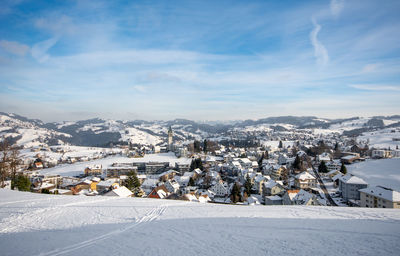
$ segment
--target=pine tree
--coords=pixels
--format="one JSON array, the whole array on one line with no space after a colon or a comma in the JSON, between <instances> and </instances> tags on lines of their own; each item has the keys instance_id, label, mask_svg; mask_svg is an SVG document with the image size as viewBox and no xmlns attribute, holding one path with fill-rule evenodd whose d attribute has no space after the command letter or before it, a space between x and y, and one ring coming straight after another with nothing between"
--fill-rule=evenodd
<instances>
[{"instance_id":1,"label":"pine tree","mask_svg":"<svg viewBox=\"0 0 400 256\"><path fill-rule=\"evenodd\" d=\"M20 191L30 191L31 186L31 182L30 182L29 178L23 175L17 175L15 181L12 181L12 186L17 188Z\"/></svg>"},{"instance_id":2,"label":"pine tree","mask_svg":"<svg viewBox=\"0 0 400 256\"><path fill-rule=\"evenodd\" d=\"M321 161L321 162L318 168L318 172L323 173L327 173L328 171L327 167L324 161Z\"/></svg>"},{"instance_id":3,"label":"pine tree","mask_svg":"<svg viewBox=\"0 0 400 256\"><path fill-rule=\"evenodd\" d=\"M230 197L232 202L235 203L239 202L240 200L240 185L237 183L235 183L232 188L231 195Z\"/></svg>"},{"instance_id":4,"label":"pine tree","mask_svg":"<svg viewBox=\"0 0 400 256\"><path fill-rule=\"evenodd\" d=\"M139 180L135 171L131 171L128 175L127 179L123 182L123 185L133 192L135 195L139 191L140 185L141 185Z\"/></svg>"},{"instance_id":5,"label":"pine tree","mask_svg":"<svg viewBox=\"0 0 400 256\"><path fill-rule=\"evenodd\" d=\"M203 149L204 153L207 153L208 149L207 140L205 139L203 143Z\"/></svg>"},{"instance_id":6,"label":"pine tree","mask_svg":"<svg viewBox=\"0 0 400 256\"><path fill-rule=\"evenodd\" d=\"M282 141L279 141L279 145L278 148L283 148L283 145Z\"/></svg>"},{"instance_id":7,"label":"pine tree","mask_svg":"<svg viewBox=\"0 0 400 256\"><path fill-rule=\"evenodd\" d=\"M301 168L301 160L299 156L297 154L295 160L293 163L293 168L297 170L300 170Z\"/></svg>"},{"instance_id":8,"label":"pine tree","mask_svg":"<svg viewBox=\"0 0 400 256\"><path fill-rule=\"evenodd\" d=\"M252 184L249 174L246 175L246 180L244 185L245 191L248 194L246 195L250 195L251 194Z\"/></svg>"},{"instance_id":9,"label":"pine tree","mask_svg":"<svg viewBox=\"0 0 400 256\"><path fill-rule=\"evenodd\" d=\"M188 186L195 186L195 183L193 178L191 176L188 183Z\"/></svg>"},{"instance_id":10,"label":"pine tree","mask_svg":"<svg viewBox=\"0 0 400 256\"><path fill-rule=\"evenodd\" d=\"M344 174L347 174L347 169L345 165L344 164L343 162L341 166L340 172Z\"/></svg>"}]
</instances>

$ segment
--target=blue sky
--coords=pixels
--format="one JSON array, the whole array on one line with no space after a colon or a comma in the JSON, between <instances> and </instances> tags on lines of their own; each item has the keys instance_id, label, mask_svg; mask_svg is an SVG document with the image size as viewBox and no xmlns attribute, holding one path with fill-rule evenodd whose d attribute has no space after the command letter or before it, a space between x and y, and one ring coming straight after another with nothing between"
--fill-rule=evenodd
<instances>
[{"instance_id":1,"label":"blue sky","mask_svg":"<svg viewBox=\"0 0 400 256\"><path fill-rule=\"evenodd\" d=\"M326 118L399 114L400 104L400 1L335 0L303 1L103 1L2 1L0 16L0 111L12 112L47 121L76 120L94 117L144 120L185 118L193 120L224 120L251 119L284 115L313 115Z\"/></svg>"}]
</instances>

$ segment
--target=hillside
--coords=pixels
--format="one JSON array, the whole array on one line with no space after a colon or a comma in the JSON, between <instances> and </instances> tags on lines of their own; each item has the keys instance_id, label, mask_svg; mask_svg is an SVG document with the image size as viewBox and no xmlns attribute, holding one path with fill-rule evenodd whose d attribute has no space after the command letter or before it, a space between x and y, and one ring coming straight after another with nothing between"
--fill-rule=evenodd
<instances>
[{"instance_id":1,"label":"hillside","mask_svg":"<svg viewBox=\"0 0 400 256\"><path fill-rule=\"evenodd\" d=\"M133 198L120 198L42 195L5 190L0 190L0 245L3 255L171 255L330 255L397 255L400 248L400 211L387 209L342 208L285 206L281 207L224 205L192 203L180 201Z\"/></svg>"},{"instance_id":2,"label":"hillside","mask_svg":"<svg viewBox=\"0 0 400 256\"><path fill-rule=\"evenodd\" d=\"M116 144L164 145L166 141L168 128L172 126L175 141L201 140L205 139L222 140L227 138L249 140L256 137L262 140L268 135L275 134L307 134L311 133L317 136L321 134L328 135L336 134L358 138L363 141L369 141L370 146L382 148L391 146L393 148L399 144L396 140L400 139L400 116L381 117L337 119L332 120L313 117L296 117L290 116L272 117L256 120L247 120L230 124L214 123L210 124L181 119L177 119L170 121L147 121L137 120L133 121L107 120L97 118L73 122L67 121L56 123L44 123L40 120L30 119L14 114L0 113L0 137L7 138L10 142L26 148L41 146L61 145L65 144L92 147L109 147Z\"/></svg>"}]
</instances>

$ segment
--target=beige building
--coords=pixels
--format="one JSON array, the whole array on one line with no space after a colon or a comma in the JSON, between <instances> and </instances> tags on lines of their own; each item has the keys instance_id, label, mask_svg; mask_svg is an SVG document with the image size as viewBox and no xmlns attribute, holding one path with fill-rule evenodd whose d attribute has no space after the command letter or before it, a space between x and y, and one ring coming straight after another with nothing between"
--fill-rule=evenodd
<instances>
[{"instance_id":1,"label":"beige building","mask_svg":"<svg viewBox=\"0 0 400 256\"><path fill-rule=\"evenodd\" d=\"M400 208L400 192L395 191L391 189L380 186L370 187L359 190L360 194L360 207L379 208Z\"/></svg>"}]
</instances>

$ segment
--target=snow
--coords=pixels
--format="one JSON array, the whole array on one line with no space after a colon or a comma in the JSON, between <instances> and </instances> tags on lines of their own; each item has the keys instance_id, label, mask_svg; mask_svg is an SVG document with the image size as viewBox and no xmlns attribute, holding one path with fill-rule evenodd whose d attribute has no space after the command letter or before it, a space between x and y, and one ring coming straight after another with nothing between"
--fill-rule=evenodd
<instances>
[{"instance_id":1,"label":"snow","mask_svg":"<svg viewBox=\"0 0 400 256\"><path fill-rule=\"evenodd\" d=\"M396 127L398 128L387 128L372 132L366 132L364 133L360 136L358 138L359 141L365 141L369 140L369 147L372 148L372 147L377 148L384 148L388 149L390 146L391 150L396 148L396 146L400 146L400 141L398 141L392 140L394 139L398 139L400 140L400 128Z\"/></svg>"},{"instance_id":2,"label":"snow","mask_svg":"<svg viewBox=\"0 0 400 256\"><path fill-rule=\"evenodd\" d=\"M159 154L148 154L141 158L130 158L122 156L113 156L101 159L94 160L85 162L77 162L73 164L65 164L61 165L51 168L44 169L40 171L43 174L58 174L64 176L76 176L84 173L84 169L89 166L96 165L102 165L104 170L110 166L114 163L122 163L145 162L169 162L171 166L175 166L175 163L187 164L191 162L191 158L183 158L185 157L178 158L172 153L161 153Z\"/></svg>"},{"instance_id":3,"label":"snow","mask_svg":"<svg viewBox=\"0 0 400 256\"><path fill-rule=\"evenodd\" d=\"M172 255L308 255L398 255L400 234L400 211L391 209L348 208L289 206L243 206L195 203L182 201L133 198L70 196L62 196L35 194L0 189L0 244L3 256L14 255Z\"/></svg>"},{"instance_id":4,"label":"snow","mask_svg":"<svg viewBox=\"0 0 400 256\"><path fill-rule=\"evenodd\" d=\"M363 189L360 189L361 192L364 192L368 194L394 202L400 202L400 192L396 191L395 191L381 187L377 186L379 187L371 187Z\"/></svg>"},{"instance_id":5,"label":"snow","mask_svg":"<svg viewBox=\"0 0 400 256\"><path fill-rule=\"evenodd\" d=\"M391 188L397 191L400 191L400 158L394 158L390 159L368 160L361 162L353 164L347 167L348 172L358 176L362 178L366 181L372 186L376 186L380 185L382 186Z\"/></svg>"}]
</instances>

